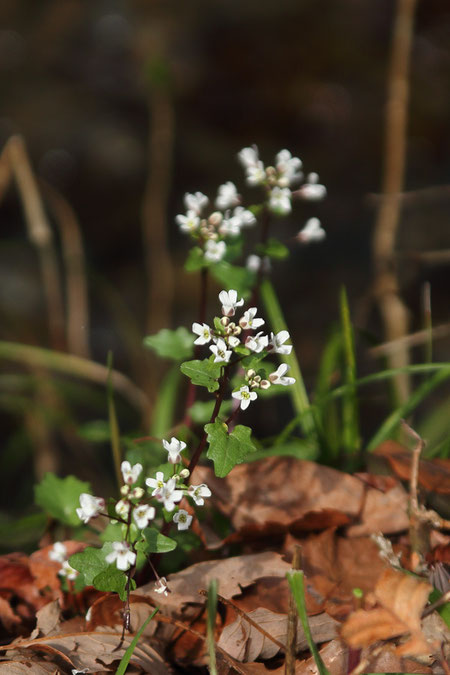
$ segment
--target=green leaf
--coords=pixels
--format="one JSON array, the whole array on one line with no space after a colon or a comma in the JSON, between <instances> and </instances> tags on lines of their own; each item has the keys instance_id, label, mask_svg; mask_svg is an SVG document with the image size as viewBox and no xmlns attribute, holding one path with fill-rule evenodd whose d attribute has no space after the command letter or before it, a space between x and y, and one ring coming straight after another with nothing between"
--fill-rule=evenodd
<instances>
[{"instance_id":1,"label":"green leaf","mask_svg":"<svg viewBox=\"0 0 450 675\"><path fill-rule=\"evenodd\" d=\"M127 595L126 587L127 583L127 577L126 573L118 569L114 563L112 563L104 570L94 577L92 584L98 591L113 592L118 593L121 600L125 602ZM130 578L130 585L129 590L131 591L136 588L136 584L134 580Z\"/></svg>"},{"instance_id":2,"label":"green leaf","mask_svg":"<svg viewBox=\"0 0 450 675\"><path fill-rule=\"evenodd\" d=\"M271 258L280 260L286 258L289 254L289 250L282 242L275 238L271 238L264 244L259 244L256 248L256 252L261 256L267 256Z\"/></svg>"},{"instance_id":3,"label":"green leaf","mask_svg":"<svg viewBox=\"0 0 450 675\"><path fill-rule=\"evenodd\" d=\"M254 272L244 267L235 266L222 260L211 267L211 272L217 281L222 285L224 289L235 289L239 295L247 295L255 283L256 276Z\"/></svg>"},{"instance_id":4,"label":"green leaf","mask_svg":"<svg viewBox=\"0 0 450 675\"><path fill-rule=\"evenodd\" d=\"M181 372L191 379L193 384L206 387L209 392L215 392L219 387L218 380L220 376L221 366L207 359L201 361L199 360L186 361L180 365Z\"/></svg>"},{"instance_id":5,"label":"green leaf","mask_svg":"<svg viewBox=\"0 0 450 675\"><path fill-rule=\"evenodd\" d=\"M163 329L154 335L145 337L143 342L144 346L154 350L160 357L170 359L178 362L190 357L193 352L194 335L184 327L180 327L175 330Z\"/></svg>"},{"instance_id":6,"label":"green leaf","mask_svg":"<svg viewBox=\"0 0 450 675\"><path fill-rule=\"evenodd\" d=\"M76 513L76 508L80 507L79 498L82 493L89 493L91 488L89 483L83 482L73 476L69 476L65 478L59 478L55 475L51 473L47 473L39 484L35 488L35 502L45 510L49 515L67 525L74 526L80 526L80 520Z\"/></svg>"},{"instance_id":7,"label":"green leaf","mask_svg":"<svg viewBox=\"0 0 450 675\"><path fill-rule=\"evenodd\" d=\"M145 538L147 546L146 547L147 552L152 553L166 553L174 550L177 546L177 542L170 538L163 535L153 528L148 527L144 529L142 533Z\"/></svg>"},{"instance_id":8,"label":"green leaf","mask_svg":"<svg viewBox=\"0 0 450 675\"><path fill-rule=\"evenodd\" d=\"M242 463L248 454L255 452L256 448L251 441L251 428L241 425L236 426L232 432L228 434L228 429L226 425L218 420L213 423L205 425L205 430L208 435L207 439L209 446L206 456L214 461L214 468L216 476L221 477L225 477L235 465Z\"/></svg>"},{"instance_id":9,"label":"green leaf","mask_svg":"<svg viewBox=\"0 0 450 675\"><path fill-rule=\"evenodd\" d=\"M69 558L69 564L78 571L83 574L86 585L93 585L94 578L102 572L109 566L105 559L108 554L113 550L112 542L106 542L101 549L92 547L88 547L81 552L73 555Z\"/></svg>"},{"instance_id":10,"label":"green leaf","mask_svg":"<svg viewBox=\"0 0 450 675\"><path fill-rule=\"evenodd\" d=\"M208 264L205 260L203 251L200 247L196 246L191 249L190 250L186 261L184 267L187 272L194 272L208 266Z\"/></svg>"},{"instance_id":11,"label":"green leaf","mask_svg":"<svg viewBox=\"0 0 450 675\"><path fill-rule=\"evenodd\" d=\"M141 627L136 634L129 646L126 650L122 658L116 671L116 675L125 675L128 666L134 651L141 636L143 632L148 624L154 617L159 610L158 606L147 618L144 622Z\"/></svg>"}]
</instances>

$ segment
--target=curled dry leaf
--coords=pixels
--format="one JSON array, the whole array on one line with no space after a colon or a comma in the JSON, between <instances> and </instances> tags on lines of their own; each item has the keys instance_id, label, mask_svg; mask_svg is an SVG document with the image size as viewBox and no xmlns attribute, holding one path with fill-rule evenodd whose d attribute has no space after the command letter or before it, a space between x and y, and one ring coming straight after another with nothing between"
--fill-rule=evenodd
<instances>
[{"instance_id":1,"label":"curled dry leaf","mask_svg":"<svg viewBox=\"0 0 450 675\"><path fill-rule=\"evenodd\" d=\"M432 588L427 582L419 581L414 577L387 568L381 576L375 587L375 596L381 607L377 607L368 611L360 610L353 612L342 627L341 632L342 638L353 648L367 647L379 640L383 640L410 634L410 639L396 649L398 655L425 655L430 652L430 648L421 630L421 614Z\"/></svg>"},{"instance_id":2,"label":"curled dry leaf","mask_svg":"<svg viewBox=\"0 0 450 675\"><path fill-rule=\"evenodd\" d=\"M218 645L237 661L244 662L252 662L257 659L266 660L271 658L279 652L279 647L253 625L246 621L245 617L238 616L235 621L224 628L219 640ZM287 615L275 613L262 607L248 613L249 617L267 633L280 642L285 644L287 631ZM309 618L309 622L313 638L318 644L331 640L337 636L337 628L338 622L323 613ZM298 620L297 631L297 651L302 651L308 648L301 623Z\"/></svg>"},{"instance_id":3,"label":"curled dry leaf","mask_svg":"<svg viewBox=\"0 0 450 675\"><path fill-rule=\"evenodd\" d=\"M16 641L11 647L15 650L7 654L12 659L17 660L29 651L44 651L53 656L56 662L61 659L72 668L79 669L87 668L90 672L100 672L110 665L119 662L135 636L127 634L121 642L121 633L105 631L96 631L92 632L65 634L31 640ZM154 648L144 641L139 641L134 650L131 663L141 668L144 673L151 673L151 675L167 675L172 672L171 668L162 658Z\"/></svg>"},{"instance_id":4,"label":"curled dry leaf","mask_svg":"<svg viewBox=\"0 0 450 675\"><path fill-rule=\"evenodd\" d=\"M419 462L419 472L418 481L420 486L429 491L447 495L450 495L450 460L446 459L436 459L432 460L422 459ZM388 462L393 473L402 480L409 481L411 473L412 454L409 449L397 442L392 440L388 440L380 444L374 452L378 455L384 457Z\"/></svg>"}]
</instances>

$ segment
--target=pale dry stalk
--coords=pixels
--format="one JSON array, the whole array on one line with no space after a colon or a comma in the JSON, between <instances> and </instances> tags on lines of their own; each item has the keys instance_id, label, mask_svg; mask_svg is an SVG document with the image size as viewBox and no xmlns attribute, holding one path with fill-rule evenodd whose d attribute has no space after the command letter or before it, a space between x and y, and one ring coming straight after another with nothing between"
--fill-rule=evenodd
<instances>
[{"instance_id":1,"label":"pale dry stalk","mask_svg":"<svg viewBox=\"0 0 450 675\"><path fill-rule=\"evenodd\" d=\"M290 593L289 600L289 605L287 623L286 651L285 666L285 675L295 675L296 655L297 630L298 618L297 608L293 593ZM302 569L302 553L301 546L295 544L292 565L292 570L298 570Z\"/></svg>"},{"instance_id":2,"label":"pale dry stalk","mask_svg":"<svg viewBox=\"0 0 450 675\"><path fill-rule=\"evenodd\" d=\"M395 266L395 247L400 213L401 193L403 188L405 167L407 115L409 96L409 68L414 16L417 0L398 0L392 40L386 111L384 165L382 183L382 198L376 221L373 239L374 278L374 295L378 304L384 326L386 341L397 340L407 334L409 321L407 310L400 296L399 287ZM394 384L398 401L403 402L409 397L409 378L405 373L396 377ZM389 364L393 369L409 365L409 356L407 344L404 348L389 356Z\"/></svg>"}]
</instances>

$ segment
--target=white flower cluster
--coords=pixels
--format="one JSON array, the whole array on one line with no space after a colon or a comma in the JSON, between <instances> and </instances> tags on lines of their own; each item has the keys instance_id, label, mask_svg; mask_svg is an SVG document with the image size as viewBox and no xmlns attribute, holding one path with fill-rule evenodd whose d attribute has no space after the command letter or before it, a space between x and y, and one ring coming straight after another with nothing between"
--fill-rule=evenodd
<instances>
[{"instance_id":1,"label":"white flower cluster","mask_svg":"<svg viewBox=\"0 0 450 675\"><path fill-rule=\"evenodd\" d=\"M326 197L326 187L320 184L318 174L310 173L305 178L301 170L302 162L298 157L293 157L288 149L283 149L276 155L274 166L265 167L260 159L257 146L243 148L237 155L246 172L246 180L248 185L264 185L268 191L268 205L270 210L279 215L285 215L291 212L292 206L292 198L296 197L305 200L316 201ZM301 187L292 192L292 188L305 179L305 183Z\"/></svg>"},{"instance_id":2,"label":"white flower cluster","mask_svg":"<svg viewBox=\"0 0 450 675\"><path fill-rule=\"evenodd\" d=\"M124 483L120 490L122 497L115 505L115 511L122 522L130 526L132 519L139 530L145 529L156 514L155 508L142 499L145 495L144 489L136 485L143 468L139 463L132 466L128 461L122 461L121 470ZM189 497L199 506L204 505L204 498L212 496L207 484L185 486L182 481L190 475L188 469L183 469L165 481L163 472L157 472L155 478L146 478L145 483L151 492L151 496L163 505L164 509L170 513L174 511L176 506L184 496ZM136 564L136 553L127 541L112 543L113 549L105 558L108 564L115 563L119 570L125 571ZM83 492L80 496L80 507L76 510L79 517L84 523L88 523L90 519L97 517L105 507L105 500ZM187 445L173 436L170 441L162 440L163 446L168 453L168 462L175 465L181 462L181 453ZM177 524L178 530L188 530L193 518L185 509L178 509L173 517L173 521ZM54 556L62 556L62 551L56 543ZM163 588L157 592L165 592Z\"/></svg>"},{"instance_id":3,"label":"white flower cluster","mask_svg":"<svg viewBox=\"0 0 450 675\"><path fill-rule=\"evenodd\" d=\"M78 575L78 571L71 567L68 561L68 555L66 546L61 542L55 542L52 548L49 552L48 556L50 560L60 563L61 567L57 574L63 577L70 581L75 580Z\"/></svg>"},{"instance_id":4,"label":"white flower cluster","mask_svg":"<svg viewBox=\"0 0 450 675\"><path fill-rule=\"evenodd\" d=\"M252 352L259 354L265 350L269 353L288 354L292 351L292 345L284 345L290 338L288 331L283 330L276 334L264 335L263 331L252 333L265 324L264 319L257 317L257 307L251 307L245 311L239 321L231 320L235 315L236 309L244 304L243 298L238 300L238 295L236 290L229 291L223 290L219 293L219 299L222 304L222 317L214 320L215 331L207 324L192 323L192 331L197 337L193 344L202 345L209 344L209 348L213 355L215 363L229 363L234 350L240 346L244 346ZM272 384L290 385L296 382L294 378L286 377L289 366L285 364L281 364L278 369L269 375L267 379L263 379L252 368L246 372L246 378L247 384L232 393L232 397L239 399L241 409L245 410L253 400L257 399L256 388L268 389Z\"/></svg>"},{"instance_id":5,"label":"white flower cluster","mask_svg":"<svg viewBox=\"0 0 450 675\"><path fill-rule=\"evenodd\" d=\"M226 239L238 236L243 228L256 224L256 219L252 212L240 205L241 199L234 184L230 181L219 187L215 203L216 209L208 215L204 213L209 203L208 197L200 192L185 194L184 199L186 213L177 215L175 219L181 231L188 233L197 241L204 251L204 257L207 262L213 263L222 260L226 254L227 246Z\"/></svg>"}]
</instances>

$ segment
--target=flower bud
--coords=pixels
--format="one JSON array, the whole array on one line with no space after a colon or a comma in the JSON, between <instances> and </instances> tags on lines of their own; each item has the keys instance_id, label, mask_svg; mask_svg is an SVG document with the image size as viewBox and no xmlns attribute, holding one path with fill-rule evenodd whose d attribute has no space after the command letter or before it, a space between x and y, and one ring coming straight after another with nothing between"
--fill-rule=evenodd
<instances>
[{"instance_id":1,"label":"flower bud","mask_svg":"<svg viewBox=\"0 0 450 675\"><path fill-rule=\"evenodd\" d=\"M212 225L216 227L221 224L223 217L223 215L219 212L213 212L209 217L208 222Z\"/></svg>"},{"instance_id":2,"label":"flower bud","mask_svg":"<svg viewBox=\"0 0 450 675\"><path fill-rule=\"evenodd\" d=\"M133 498L137 499L141 499L145 492L143 488L139 487L135 487L130 494L130 497Z\"/></svg>"},{"instance_id":3,"label":"flower bud","mask_svg":"<svg viewBox=\"0 0 450 675\"><path fill-rule=\"evenodd\" d=\"M125 484L120 488L120 492L123 497L124 495L124 497L128 495L130 489L129 485Z\"/></svg>"},{"instance_id":4,"label":"flower bud","mask_svg":"<svg viewBox=\"0 0 450 675\"><path fill-rule=\"evenodd\" d=\"M190 473L190 471L186 468L185 468L181 470L179 476L180 474L180 478L184 479L189 477Z\"/></svg>"}]
</instances>

